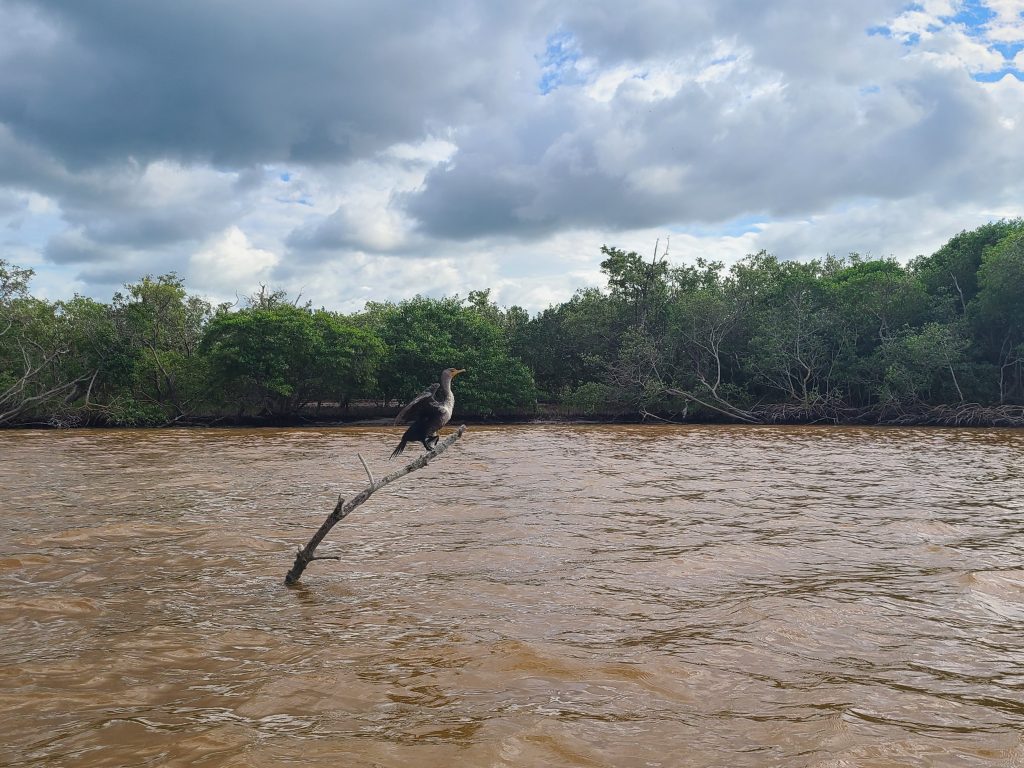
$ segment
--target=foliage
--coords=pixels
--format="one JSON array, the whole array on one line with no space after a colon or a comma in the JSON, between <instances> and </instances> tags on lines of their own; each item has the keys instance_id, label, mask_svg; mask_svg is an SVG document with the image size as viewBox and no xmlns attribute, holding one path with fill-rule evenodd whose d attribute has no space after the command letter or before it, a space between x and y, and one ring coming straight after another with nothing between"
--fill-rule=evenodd
<instances>
[{"instance_id":1,"label":"foliage","mask_svg":"<svg viewBox=\"0 0 1024 768\"><path fill-rule=\"evenodd\" d=\"M523 350L521 358L531 371L541 398L554 399L558 393L591 382L604 380L605 374L604 360L611 359L617 348L620 322L617 311L599 290L579 290L569 301L545 310L529 322L523 333Z\"/></svg>"},{"instance_id":2,"label":"foliage","mask_svg":"<svg viewBox=\"0 0 1024 768\"><path fill-rule=\"evenodd\" d=\"M1024 228L1012 232L985 251L978 273L978 292L967 309L979 341L978 350L986 356L993 369L998 371L998 398L1000 403L1024 401Z\"/></svg>"},{"instance_id":3,"label":"foliage","mask_svg":"<svg viewBox=\"0 0 1024 768\"><path fill-rule=\"evenodd\" d=\"M919 329L905 331L899 337L887 340L882 351L882 357L888 362L881 391L881 400L886 401L963 402L964 398L957 376L957 370L963 366L967 343L956 327L932 322Z\"/></svg>"},{"instance_id":4,"label":"foliage","mask_svg":"<svg viewBox=\"0 0 1024 768\"><path fill-rule=\"evenodd\" d=\"M509 323L507 315L490 302L487 292L475 292L468 303L457 297L434 299L418 297L399 303L369 304L367 310L370 325L383 341L386 352L378 373L379 393L384 402L407 400L438 379L440 371L448 367L464 368L468 372L458 378L457 408L459 412L484 416L533 407L536 397L532 377L523 362L510 356L506 334Z\"/></svg>"},{"instance_id":5,"label":"foliage","mask_svg":"<svg viewBox=\"0 0 1024 768\"><path fill-rule=\"evenodd\" d=\"M600 265L607 278L611 299L623 303L626 317L633 327L646 330L649 323L656 323L659 318L667 300L668 290L666 279L669 270L667 261L658 258L656 253L649 264L637 252L625 252L619 249L602 246L601 251L605 258Z\"/></svg>"},{"instance_id":6,"label":"foliage","mask_svg":"<svg viewBox=\"0 0 1024 768\"><path fill-rule=\"evenodd\" d=\"M913 265L915 273L919 276L922 285L927 292L938 299L948 301L961 316L967 313L967 309L979 290L979 271L985 251L1006 239L1024 231L1024 220L1016 219L988 223L974 230L960 232L931 256L918 258Z\"/></svg>"},{"instance_id":7,"label":"foliage","mask_svg":"<svg viewBox=\"0 0 1024 768\"><path fill-rule=\"evenodd\" d=\"M614 404L612 389L607 385L596 382L589 382L572 389L566 389L561 395L559 401L562 406L578 414L585 415L598 415L608 413Z\"/></svg>"},{"instance_id":8,"label":"foliage","mask_svg":"<svg viewBox=\"0 0 1024 768\"><path fill-rule=\"evenodd\" d=\"M48 421L65 412L69 403L76 398L79 388L87 378L87 372L75 375L75 366L67 364L71 349L67 323L59 313L57 305L33 297L27 292L34 271L18 267L0 259L0 424L29 421Z\"/></svg>"},{"instance_id":9,"label":"foliage","mask_svg":"<svg viewBox=\"0 0 1024 768\"><path fill-rule=\"evenodd\" d=\"M307 405L370 400L392 405L416 395L448 366L467 369L456 385L458 414L472 416L531 413L538 399L586 415L619 414L729 418L742 421L807 420L951 406L956 413L1024 405L1024 219L998 221L956 235L934 253L904 265L892 259L868 259L857 254L796 263L760 251L730 266L701 258L682 265L605 245L601 250L605 289L587 288L532 317L520 307L500 307L486 289L459 296L367 304L365 311L347 316L290 301L286 294L263 286L242 304L217 308L188 292L177 275L145 276L105 303L78 296L56 303L31 296L32 272L0 260L0 423L157 425L220 416L300 417Z\"/></svg>"},{"instance_id":10,"label":"foliage","mask_svg":"<svg viewBox=\"0 0 1024 768\"><path fill-rule=\"evenodd\" d=\"M119 395L110 400L112 422L133 425L172 422L192 415L198 407L206 405L207 377L204 359L197 353L205 325L211 314L210 304L199 297L188 295L180 278L171 273L160 277L144 276L138 283L126 284L126 293L116 292L111 307L111 318L117 335L105 367L112 378L120 379ZM104 336L106 329L97 328Z\"/></svg>"},{"instance_id":11,"label":"foliage","mask_svg":"<svg viewBox=\"0 0 1024 768\"><path fill-rule=\"evenodd\" d=\"M257 304L235 313L221 312L209 323L202 341L202 348L209 366L209 378L220 390L221 403L233 406L239 414L250 413L274 416L293 416L308 403L327 400L346 403L354 396L370 388L382 348L379 339L372 333L349 322L341 316L322 310L314 311L284 303L271 306Z\"/></svg>"}]
</instances>

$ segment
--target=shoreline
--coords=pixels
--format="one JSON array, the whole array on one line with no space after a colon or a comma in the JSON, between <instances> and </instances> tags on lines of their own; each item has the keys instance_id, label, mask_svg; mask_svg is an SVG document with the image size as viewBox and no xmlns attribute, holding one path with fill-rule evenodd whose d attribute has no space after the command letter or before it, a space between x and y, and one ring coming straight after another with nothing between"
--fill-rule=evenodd
<instances>
[{"instance_id":1,"label":"shoreline","mask_svg":"<svg viewBox=\"0 0 1024 768\"><path fill-rule=\"evenodd\" d=\"M786 406L772 405L757 413L761 418L753 422L711 414L675 418L670 415L625 413L581 414L537 413L528 414L468 415L451 421L471 426L532 425L658 425L675 426L728 425L765 426L852 426L1011 429L1024 428L1024 406L932 406L910 410L886 411L879 409L839 409L830 413L812 412L785 413ZM365 414L354 413L315 416L256 416L234 417L197 416L156 425L117 425L101 421L85 422L71 418L0 425L0 430L46 429L59 430L124 429L249 429L393 426L394 414Z\"/></svg>"}]
</instances>

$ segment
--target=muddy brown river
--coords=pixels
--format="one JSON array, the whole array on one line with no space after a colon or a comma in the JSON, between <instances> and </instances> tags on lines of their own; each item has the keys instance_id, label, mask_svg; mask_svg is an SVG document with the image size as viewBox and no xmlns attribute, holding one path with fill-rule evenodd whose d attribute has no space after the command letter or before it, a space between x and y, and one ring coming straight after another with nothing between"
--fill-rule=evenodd
<instances>
[{"instance_id":1,"label":"muddy brown river","mask_svg":"<svg viewBox=\"0 0 1024 768\"><path fill-rule=\"evenodd\" d=\"M317 553L341 558L311 564L296 589L282 586L295 551L318 528L339 494L351 496L366 484L357 451L382 475L398 432L383 428L121 431L7 431L0 438L0 766L530 766L793 766L985 766L1024 766L1024 431L824 428L525 426L473 428L436 463L382 490L333 530Z\"/></svg>"}]
</instances>

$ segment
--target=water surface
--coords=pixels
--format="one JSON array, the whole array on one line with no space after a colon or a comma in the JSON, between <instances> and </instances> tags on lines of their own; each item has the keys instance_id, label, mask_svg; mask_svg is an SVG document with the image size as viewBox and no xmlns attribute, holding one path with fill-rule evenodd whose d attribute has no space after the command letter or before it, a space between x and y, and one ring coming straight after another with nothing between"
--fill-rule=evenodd
<instances>
[{"instance_id":1,"label":"water surface","mask_svg":"<svg viewBox=\"0 0 1024 768\"><path fill-rule=\"evenodd\" d=\"M1014 431L826 428L531 426L473 429L435 464L381 491L332 532L319 551L342 559L312 563L297 589L282 586L296 547L309 539L340 495L351 496L366 484L357 450L382 474L397 432L385 429L0 432L0 764L14 766L729 766L1024 766L1024 433Z\"/></svg>"}]
</instances>

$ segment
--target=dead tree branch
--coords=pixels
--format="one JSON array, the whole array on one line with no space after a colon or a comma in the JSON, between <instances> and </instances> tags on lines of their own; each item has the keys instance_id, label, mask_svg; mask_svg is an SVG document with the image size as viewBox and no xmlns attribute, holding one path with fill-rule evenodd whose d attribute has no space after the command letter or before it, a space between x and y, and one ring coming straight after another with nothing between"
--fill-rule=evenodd
<instances>
[{"instance_id":1,"label":"dead tree branch","mask_svg":"<svg viewBox=\"0 0 1024 768\"><path fill-rule=\"evenodd\" d=\"M750 412L737 408L721 398L711 389L712 397L721 405L716 405L698 397L690 392L674 388L667 388L663 391L670 395L684 398L729 417L752 424L763 423Z\"/></svg>"},{"instance_id":2,"label":"dead tree branch","mask_svg":"<svg viewBox=\"0 0 1024 768\"><path fill-rule=\"evenodd\" d=\"M443 453L462 436L466 425L462 425L451 435L437 445L435 449L422 455L402 468L374 482L368 466L363 462L364 467L371 478L371 483L348 502L340 497L333 511L306 545L298 551L293 565L285 577L285 584L289 586L296 584L309 563L315 560L330 559L338 559L334 557L314 557L316 548L335 525L346 517L357 507L364 503L375 491L408 474L427 465L431 461Z\"/></svg>"}]
</instances>

